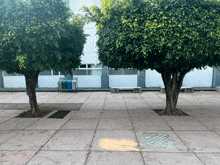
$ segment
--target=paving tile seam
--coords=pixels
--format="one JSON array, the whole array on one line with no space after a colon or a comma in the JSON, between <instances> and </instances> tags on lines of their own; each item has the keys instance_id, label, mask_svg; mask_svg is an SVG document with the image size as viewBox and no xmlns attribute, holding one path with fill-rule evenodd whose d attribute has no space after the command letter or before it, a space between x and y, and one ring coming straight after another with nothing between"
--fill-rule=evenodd
<instances>
[{"instance_id":1,"label":"paving tile seam","mask_svg":"<svg viewBox=\"0 0 220 165\"><path fill-rule=\"evenodd\" d=\"M37 151L25 164L26 165L40 152L43 148L44 146L45 148L45 146L56 134L67 122L69 122L70 119L68 120L61 126L59 130L56 130L50 138L48 138L48 140L42 145L41 146ZM42 130L45 131L47 130Z\"/></svg>"},{"instance_id":2,"label":"paving tile seam","mask_svg":"<svg viewBox=\"0 0 220 165\"><path fill-rule=\"evenodd\" d=\"M24 130L33 124L40 120L40 118L37 119L36 117L36 120L32 123L31 123L24 128L23 130Z\"/></svg>"},{"instance_id":3,"label":"paving tile seam","mask_svg":"<svg viewBox=\"0 0 220 165\"><path fill-rule=\"evenodd\" d=\"M0 123L0 125L10 120L12 118L9 118L9 119Z\"/></svg>"},{"instance_id":4,"label":"paving tile seam","mask_svg":"<svg viewBox=\"0 0 220 165\"><path fill-rule=\"evenodd\" d=\"M197 153L194 153L192 149L185 143L175 131L168 123L164 118L165 123L169 126L174 134L178 137L181 142L182 140L182 143L186 146L188 150L190 150L192 154L193 154L205 165L205 163L195 154Z\"/></svg>"},{"instance_id":5,"label":"paving tile seam","mask_svg":"<svg viewBox=\"0 0 220 165\"><path fill-rule=\"evenodd\" d=\"M186 147L187 145L187 147L194 155L195 156L202 162L200 163L204 163L202 164L207 165L203 162L205 161L202 161L200 157L186 144L183 139L182 140L178 134L177 134L175 130L173 130L174 134L181 140L179 141L183 141L182 142Z\"/></svg>"},{"instance_id":6,"label":"paving tile seam","mask_svg":"<svg viewBox=\"0 0 220 165\"><path fill-rule=\"evenodd\" d=\"M138 153L140 154L144 165L146 165L146 163L142 152L141 151L141 147L137 137L136 132L134 128L133 121L132 122L131 117L128 109L127 108L127 102L126 105L126 109L129 116L130 121L132 126L132 131L134 132L135 138L136 139L139 150ZM141 98L140 94L139 95Z\"/></svg>"},{"instance_id":7,"label":"paving tile seam","mask_svg":"<svg viewBox=\"0 0 220 165\"><path fill-rule=\"evenodd\" d=\"M42 102L43 103L48 102L48 101L53 99L60 94L58 93L49 99Z\"/></svg>"},{"instance_id":8,"label":"paving tile seam","mask_svg":"<svg viewBox=\"0 0 220 165\"><path fill-rule=\"evenodd\" d=\"M100 116L96 125L96 127L92 139L90 146L89 147L87 155L86 156L85 162L84 165L86 165L88 161L89 158L89 156L91 154L91 147L92 147L97 130L97 128L101 119L101 117ZM104 104L102 105L102 112L104 108ZM106 98L104 99L104 103L105 103ZM100 115L101 116L101 115Z\"/></svg>"},{"instance_id":9,"label":"paving tile seam","mask_svg":"<svg viewBox=\"0 0 220 165\"><path fill-rule=\"evenodd\" d=\"M13 136L6 140L1 143L0 143L0 150L1 150L1 145L9 141L10 139L14 138L16 136L20 133L17 131L17 133ZM13 131L7 131L7 132L13 132ZM1 132L1 131L0 131ZM14 131L15 132L15 131Z\"/></svg>"},{"instance_id":10,"label":"paving tile seam","mask_svg":"<svg viewBox=\"0 0 220 165\"><path fill-rule=\"evenodd\" d=\"M71 99L75 94L71 95L70 96L64 103L66 103L69 99L70 101L70 97Z\"/></svg>"}]
</instances>

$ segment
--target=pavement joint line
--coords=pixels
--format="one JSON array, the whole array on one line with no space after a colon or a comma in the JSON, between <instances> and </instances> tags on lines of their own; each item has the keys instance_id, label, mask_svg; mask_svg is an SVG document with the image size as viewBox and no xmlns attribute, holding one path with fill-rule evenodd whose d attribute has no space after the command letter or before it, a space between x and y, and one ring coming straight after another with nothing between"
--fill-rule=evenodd
<instances>
[{"instance_id":1,"label":"pavement joint line","mask_svg":"<svg viewBox=\"0 0 220 165\"><path fill-rule=\"evenodd\" d=\"M176 132L177 131L173 130L174 134L180 139L185 146L187 146L187 147L192 153L193 154L198 158L201 162L202 163L205 165L207 165L200 159L202 158L198 157L198 155L185 143ZM167 122L167 124L168 124L168 123ZM171 129L172 129L172 128L171 127Z\"/></svg>"},{"instance_id":2,"label":"pavement joint line","mask_svg":"<svg viewBox=\"0 0 220 165\"><path fill-rule=\"evenodd\" d=\"M205 164L196 154L189 146L185 143L175 131L167 122L164 118L165 123L170 127L172 131L180 140L181 142L182 140L182 142L186 147L187 145L187 147L192 153L193 154L198 158L201 162L202 163L205 165Z\"/></svg>"},{"instance_id":3,"label":"pavement joint line","mask_svg":"<svg viewBox=\"0 0 220 165\"><path fill-rule=\"evenodd\" d=\"M58 92L57 94L47 100L46 100L43 102L41 103L45 103L47 101L48 103L48 101L53 99L60 94Z\"/></svg>"},{"instance_id":4,"label":"pavement joint line","mask_svg":"<svg viewBox=\"0 0 220 165\"><path fill-rule=\"evenodd\" d=\"M97 131L97 128L101 119L101 115L100 115L95 129L92 139L91 143L89 147L89 148L85 161L84 165L86 165L88 161L89 155L90 155L92 151L91 150L92 145L94 141L95 136ZM106 100L106 98L105 96L104 102L102 106L102 111L104 111L104 104Z\"/></svg>"},{"instance_id":5,"label":"pavement joint line","mask_svg":"<svg viewBox=\"0 0 220 165\"><path fill-rule=\"evenodd\" d=\"M137 152L141 155L143 163L145 164L143 165L146 165L146 163L144 159L143 153L141 151L141 147L138 140L134 127L133 122L131 119L131 117L129 111L127 107L127 103L125 103L127 112L129 116L130 121L133 129L132 129L134 133L136 141L137 141L137 144L140 151ZM140 95L140 94L139 93L139 95Z\"/></svg>"},{"instance_id":6,"label":"pavement joint line","mask_svg":"<svg viewBox=\"0 0 220 165\"><path fill-rule=\"evenodd\" d=\"M66 102L75 95L75 93L67 99L64 103L68 103Z\"/></svg>"},{"instance_id":7,"label":"pavement joint line","mask_svg":"<svg viewBox=\"0 0 220 165\"><path fill-rule=\"evenodd\" d=\"M46 141L44 145L40 145L42 146L36 151L38 152L34 152L36 153L24 164L26 165L37 155L48 142L56 135L58 131L60 131L63 126L68 122L69 122L70 119L66 121L59 129L55 130L54 134ZM45 131L47 130L43 130L41 131Z\"/></svg>"},{"instance_id":8,"label":"pavement joint line","mask_svg":"<svg viewBox=\"0 0 220 165\"><path fill-rule=\"evenodd\" d=\"M168 124L164 118L162 118L165 122L170 128L172 131L183 143L184 144L186 145L188 149L190 149L193 154L205 165L205 164L193 151L189 146L185 144L183 140L178 136L173 128ZM161 98L161 95L160 97L157 93L156 95ZM183 100L184 100L184 99L183 98ZM185 99L185 101L186 101L186 100ZM187 102L188 102L188 101L187 100Z\"/></svg>"},{"instance_id":9,"label":"pavement joint line","mask_svg":"<svg viewBox=\"0 0 220 165\"><path fill-rule=\"evenodd\" d=\"M200 121L194 116L192 116L196 121L200 123L204 126L209 130L215 133L216 135L220 136L220 134L219 134L212 129L208 127L208 126L204 124ZM189 101L182 99L188 103L191 103ZM207 109L203 108L203 109L207 111ZM196 131L201 131L199 130L193 130ZM207 131L205 130L200 130L203 131ZM178 103L178 102L177 101L177 103ZM200 107L200 106L199 105L199 107ZM191 116L191 115L190 114L190 116ZM177 130L176 129L176 131L177 131Z\"/></svg>"},{"instance_id":10,"label":"pavement joint line","mask_svg":"<svg viewBox=\"0 0 220 165\"><path fill-rule=\"evenodd\" d=\"M0 146L11 139L18 135L20 133L17 131L18 132L14 131L6 131L9 132L16 132L16 134L8 139L4 141L1 143L0 142ZM0 132L2 132L1 130Z\"/></svg>"}]
</instances>

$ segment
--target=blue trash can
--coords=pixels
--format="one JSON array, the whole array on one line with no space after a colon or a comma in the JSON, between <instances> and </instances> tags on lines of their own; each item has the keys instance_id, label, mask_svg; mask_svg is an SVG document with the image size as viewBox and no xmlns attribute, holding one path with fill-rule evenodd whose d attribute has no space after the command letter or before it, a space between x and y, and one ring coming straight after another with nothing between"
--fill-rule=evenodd
<instances>
[{"instance_id":1,"label":"blue trash can","mask_svg":"<svg viewBox=\"0 0 220 165\"><path fill-rule=\"evenodd\" d=\"M67 89L72 89L72 87L71 80L67 80Z\"/></svg>"}]
</instances>

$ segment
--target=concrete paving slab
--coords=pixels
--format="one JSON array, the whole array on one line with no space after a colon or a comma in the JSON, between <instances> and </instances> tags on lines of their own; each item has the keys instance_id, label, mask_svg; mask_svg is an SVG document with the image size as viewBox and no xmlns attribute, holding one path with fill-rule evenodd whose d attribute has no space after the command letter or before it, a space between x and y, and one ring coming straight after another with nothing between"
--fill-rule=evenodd
<instances>
[{"instance_id":1,"label":"concrete paving slab","mask_svg":"<svg viewBox=\"0 0 220 165\"><path fill-rule=\"evenodd\" d=\"M137 109L132 109L134 110L129 110L128 112L131 118L153 118L151 117L157 118L161 118L160 116L151 109L141 109L143 110Z\"/></svg>"},{"instance_id":2,"label":"concrete paving slab","mask_svg":"<svg viewBox=\"0 0 220 165\"><path fill-rule=\"evenodd\" d=\"M83 104L75 103L77 104L71 103L39 103L39 108L42 110L75 110L79 109L82 105Z\"/></svg>"},{"instance_id":3,"label":"concrete paving slab","mask_svg":"<svg viewBox=\"0 0 220 165\"><path fill-rule=\"evenodd\" d=\"M12 119L10 118L0 118L0 124L6 122L6 121Z\"/></svg>"},{"instance_id":4,"label":"concrete paving slab","mask_svg":"<svg viewBox=\"0 0 220 165\"><path fill-rule=\"evenodd\" d=\"M127 100L132 99L142 99L142 97L138 94L140 93L135 93L131 95L130 93L126 93L125 95L124 93L124 98L125 100L129 99Z\"/></svg>"},{"instance_id":5,"label":"concrete paving slab","mask_svg":"<svg viewBox=\"0 0 220 165\"><path fill-rule=\"evenodd\" d=\"M213 130L220 130L220 117L216 116L208 116L204 117L197 117L198 122L199 121L205 125L209 128Z\"/></svg>"},{"instance_id":6,"label":"concrete paving slab","mask_svg":"<svg viewBox=\"0 0 220 165\"><path fill-rule=\"evenodd\" d=\"M131 103L127 103L126 105L128 110L137 109L147 109L151 108L150 105L149 105L146 103L137 103L135 104Z\"/></svg>"},{"instance_id":7,"label":"concrete paving slab","mask_svg":"<svg viewBox=\"0 0 220 165\"><path fill-rule=\"evenodd\" d=\"M8 140L14 136L15 136L19 133L16 131L0 131L0 144L1 144Z\"/></svg>"},{"instance_id":8,"label":"concrete paving slab","mask_svg":"<svg viewBox=\"0 0 220 165\"><path fill-rule=\"evenodd\" d=\"M15 105L16 104L10 103L0 103L0 110L5 110L9 109Z\"/></svg>"},{"instance_id":9,"label":"concrete paving slab","mask_svg":"<svg viewBox=\"0 0 220 165\"><path fill-rule=\"evenodd\" d=\"M35 153L35 151L0 151L0 164L5 165L23 165L27 163Z\"/></svg>"},{"instance_id":10,"label":"concrete paving slab","mask_svg":"<svg viewBox=\"0 0 220 165\"><path fill-rule=\"evenodd\" d=\"M140 151L140 150L137 143L134 132L133 130L97 130L91 149L91 150L102 151Z\"/></svg>"},{"instance_id":11,"label":"concrete paving slab","mask_svg":"<svg viewBox=\"0 0 220 165\"><path fill-rule=\"evenodd\" d=\"M101 111L95 111L97 110L91 111L81 111L82 110L75 112L76 113L72 116L73 120L75 118L99 118L103 112Z\"/></svg>"},{"instance_id":12,"label":"concrete paving slab","mask_svg":"<svg viewBox=\"0 0 220 165\"><path fill-rule=\"evenodd\" d=\"M190 149L195 152L206 152L210 153L219 152L220 154L220 145L219 140L220 142L220 136L216 135L214 132L210 131L175 131L176 133Z\"/></svg>"},{"instance_id":13,"label":"concrete paving slab","mask_svg":"<svg viewBox=\"0 0 220 165\"><path fill-rule=\"evenodd\" d=\"M103 107L103 108L105 111L108 110L113 111L124 110L128 109L126 107L126 105L127 104L118 102L112 103L110 103L106 101L106 102Z\"/></svg>"},{"instance_id":14,"label":"concrete paving slab","mask_svg":"<svg viewBox=\"0 0 220 165\"><path fill-rule=\"evenodd\" d=\"M163 116L163 120L164 118L165 120L172 129L177 130L209 130L206 126L201 123L194 118L189 116Z\"/></svg>"},{"instance_id":15,"label":"concrete paving slab","mask_svg":"<svg viewBox=\"0 0 220 165\"><path fill-rule=\"evenodd\" d=\"M92 94L87 98L90 99L105 99L106 98L106 94L104 95L98 94L96 95Z\"/></svg>"},{"instance_id":16,"label":"concrete paving slab","mask_svg":"<svg viewBox=\"0 0 220 165\"><path fill-rule=\"evenodd\" d=\"M129 97L131 98L126 98L124 99L127 104L129 103L134 104L146 104L146 101L141 98L135 98ZM132 95L131 94L131 96L132 96Z\"/></svg>"},{"instance_id":17,"label":"concrete paving slab","mask_svg":"<svg viewBox=\"0 0 220 165\"><path fill-rule=\"evenodd\" d=\"M80 108L80 111L95 111L93 110L98 111L102 111L103 109L103 104L97 104L93 103L95 104L89 103L85 103L87 104L83 104Z\"/></svg>"},{"instance_id":18,"label":"concrete paving slab","mask_svg":"<svg viewBox=\"0 0 220 165\"><path fill-rule=\"evenodd\" d=\"M68 120L62 119L53 119L47 118L43 118L39 120L27 127L25 130L51 130L51 129L53 130L57 130L61 128Z\"/></svg>"},{"instance_id":19,"label":"concrete paving slab","mask_svg":"<svg viewBox=\"0 0 220 165\"><path fill-rule=\"evenodd\" d=\"M197 154L197 155L205 164L206 165L219 165L220 159L220 154Z\"/></svg>"},{"instance_id":20,"label":"concrete paving slab","mask_svg":"<svg viewBox=\"0 0 220 165\"><path fill-rule=\"evenodd\" d=\"M13 118L1 124L0 125L0 130L22 130L24 129L36 121L40 119L38 118L30 118L32 119L28 118Z\"/></svg>"},{"instance_id":21,"label":"concrete paving slab","mask_svg":"<svg viewBox=\"0 0 220 165\"><path fill-rule=\"evenodd\" d=\"M57 164L64 165L82 165L84 164L86 159L87 153L86 151L41 151L26 165L59 165Z\"/></svg>"},{"instance_id":22,"label":"concrete paving slab","mask_svg":"<svg viewBox=\"0 0 220 165\"><path fill-rule=\"evenodd\" d=\"M133 129L132 124L131 126L131 122L129 118L113 118L109 119L100 119L99 124L97 128L98 129L109 129L122 130Z\"/></svg>"},{"instance_id":23,"label":"concrete paving slab","mask_svg":"<svg viewBox=\"0 0 220 165\"><path fill-rule=\"evenodd\" d=\"M142 151L157 152L190 152L190 150L178 137L174 132L170 131L157 131L139 130L135 130L137 136L138 142L140 146ZM164 148L159 146L154 146L146 143L145 139L144 138L145 134L149 134L151 133L155 133L153 134L160 135L158 134L164 133L168 135L168 138L175 141L173 144L173 147L168 148ZM155 137L155 140L158 140L158 145L160 142L160 140L164 140L159 138L156 139Z\"/></svg>"},{"instance_id":24,"label":"concrete paving slab","mask_svg":"<svg viewBox=\"0 0 220 165\"><path fill-rule=\"evenodd\" d=\"M71 130L78 129L88 129L86 130L91 129L96 129L96 127L98 123L98 119L72 119L68 121L61 129L73 129Z\"/></svg>"},{"instance_id":25,"label":"concrete paving slab","mask_svg":"<svg viewBox=\"0 0 220 165\"><path fill-rule=\"evenodd\" d=\"M142 118L131 118L133 125L134 129L139 130L171 130L171 129L164 120L163 118L154 117L144 118L140 117Z\"/></svg>"},{"instance_id":26,"label":"concrete paving slab","mask_svg":"<svg viewBox=\"0 0 220 165\"><path fill-rule=\"evenodd\" d=\"M96 99L89 99L85 100L85 102L83 103L94 104L92 103L99 104L104 104L105 99L103 98L99 99L95 98Z\"/></svg>"},{"instance_id":27,"label":"concrete paving slab","mask_svg":"<svg viewBox=\"0 0 220 165\"><path fill-rule=\"evenodd\" d=\"M95 130L59 130L55 135L45 146L42 150L88 150L91 144L92 140Z\"/></svg>"},{"instance_id":28,"label":"concrete paving slab","mask_svg":"<svg viewBox=\"0 0 220 165\"><path fill-rule=\"evenodd\" d=\"M156 153L142 152L144 157L145 163L148 165L182 165L204 165L194 154L190 153Z\"/></svg>"},{"instance_id":29,"label":"concrete paving slab","mask_svg":"<svg viewBox=\"0 0 220 165\"><path fill-rule=\"evenodd\" d=\"M125 103L125 102L124 98L106 98L105 101L105 103L111 104L124 103Z\"/></svg>"},{"instance_id":30,"label":"concrete paving slab","mask_svg":"<svg viewBox=\"0 0 220 165\"><path fill-rule=\"evenodd\" d=\"M84 103L86 99L87 98L81 98L71 97L73 98L69 98L69 99L64 102L66 103Z\"/></svg>"},{"instance_id":31,"label":"concrete paving slab","mask_svg":"<svg viewBox=\"0 0 220 165\"><path fill-rule=\"evenodd\" d=\"M142 158L139 152L102 152L92 151L88 158L87 163L87 165L122 165L144 165Z\"/></svg>"},{"instance_id":32,"label":"concrete paving slab","mask_svg":"<svg viewBox=\"0 0 220 165\"><path fill-rule=\"evenodd\" d=\"M201 108L197 109L190 109L192 110L188 109L187 110L185 109L180 109L182 110L187 113L187 114L196 118L199 117L206 116L204 117L209 116L210 116L210 115L209 111L208 111L204 109Z\"/></svg>"},{"instance_id":33,"label":"concrete paving slab","mask_svg":"<svg viewBox=\"0 0 220 165\"><path fill-rule=\"evenodd\" d=\"M53 130L49 131L19 131L19 133L15 136L11 138L6 142L0 145L0 150L10 151L11 150L23 150L36 151L43 145L51 138L55 131Z\"/></svg>"},{"instance_id":34,"label":"concrete paving slab","mask_svg":"<svg viewBox=\"0 0 220 165\"><path fill-rule=\"evenodd\" d=\"M18 115L24 111L20 110L0 110L0 118L12 118Z\"/></svg>"},{"instance_id":35,"label":"concrete paving slab","mask_svg":"<svg viewBox=\"0 0 220 165\"><path fill-rule=\"evenodd\" d=\"M8 109L22 110L27 110L31 109L30 104L28 103L18 103L13 106Z\"/></svg>"},{"instance_id":36,"label":"concrete paving slab","mask_svg":"<svg viewBox=\"0 0 220 165\"><path fill-rule=\"evenodd\" d=\"M28 96L23 96L25 97L21 97L8 101L6 102L8 103L29 103L29 100Z\"/></svg>"},{"instance_id":37,"label":"concrete paving slab","mask_svg":"<svg viewBox=\"0 0 220 165\"><path fill-rule=\"evenodd\" d=\"M129 118L128 112L125 110L116 111L106 110L108 111L103 111L102 115L101 113L101 118Z\"/></svg>"}]
</instances>

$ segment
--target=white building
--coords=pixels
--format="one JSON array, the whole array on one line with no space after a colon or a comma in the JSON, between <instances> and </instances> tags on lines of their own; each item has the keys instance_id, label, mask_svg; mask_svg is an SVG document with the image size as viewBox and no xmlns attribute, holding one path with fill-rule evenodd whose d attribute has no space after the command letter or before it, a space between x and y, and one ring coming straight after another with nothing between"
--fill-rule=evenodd
<instances>
[{"instance_id":1,"label":"white building","mask_svg":"<svg viewBox=\"0 0 220 165\"><path fill-rule=\"evenodd\" d=\"M82 61L79 69L75 71L74 77L78 77L78 88L98 88L121 87L158 87L163 86L163 82L160 74L155 71L149 70L142 71L132 70L120 70L116 71L111 69L111 70L106 67L102 67L99 63L97 51L98 51L96 44L97 39L96 32L95 23L91 23L84 26L85 33L91 35L87 37L87 41L84 47L84 54L81 58ZM215 68L208 67L204 70L196 70L192 71L186 75L183 81L183 86L200 87L211 87L220 86L220 77L218 73ZM25 80L24 76L16 73L10 75L3 71L1 75L0 71L0 87L9 88L25 88ZM40 73L38 83L38 88L53 88L57 87L57 83L60 77L64 77L64 74L58 72L52 71L45 71ZM78 10L82 7L80 6L85 6L89 7L93 5L101 6L101 0L64 0L72 11L76 14L84 14L83 12Z\"/></svg>"}]
</instances>

